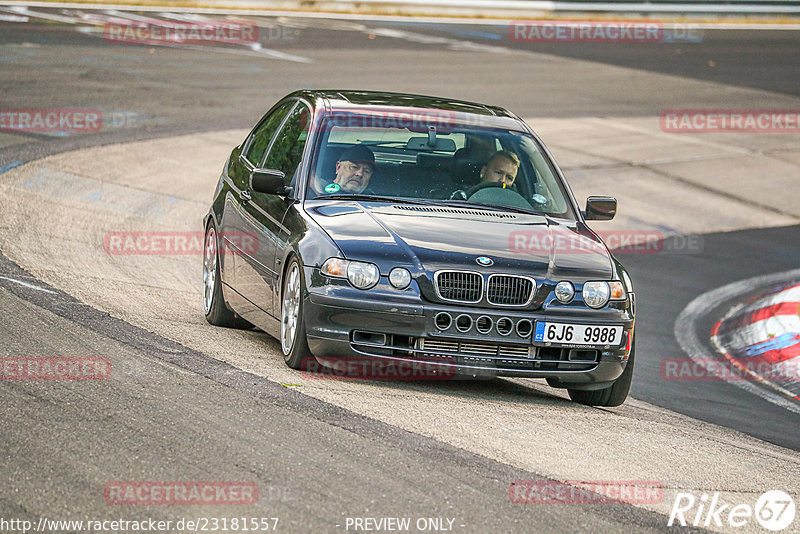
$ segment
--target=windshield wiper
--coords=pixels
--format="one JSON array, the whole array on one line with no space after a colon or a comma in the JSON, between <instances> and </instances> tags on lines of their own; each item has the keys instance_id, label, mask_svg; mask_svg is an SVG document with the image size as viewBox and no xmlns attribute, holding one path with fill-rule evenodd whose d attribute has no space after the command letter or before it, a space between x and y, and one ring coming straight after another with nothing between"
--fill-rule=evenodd
<instances>
[{"instance_id":1,"label":"windshield wiper","mask_svg":"<svg viewBox=\"0 0 800 534\"><path fill-rule=\"evenodd\" d=\"M503 206L490 204L470 202L459 200L440 200L439 203L450 206L457 207L468 207L483 209L487 209L491 211L510 211L518 213L537 215L547 215L545 212L513 206Z\"/></svg>"},{"instance_id":2,"label":"windshield wiper","mask_svg":"<svg viewBox=\"0 0 800 534\"><path fill-rule=\"evenodd\" d=\"M426 201L418 199L413 199L402 197L395 197L378 195L360 194L332 194L328 195L314 197L314 200L324 200L328 199L339 200L337 199L346 200L368 201L385 202L394 202L425 205L431 203Z\"/></svg>"},{"instance_id":3,"label":"windshield wiper","mask_svg":"<svg viewBox=\"0 0 800 534\"><path fill-rule=\"evenodd\" d=\"M392 202L419 205L442 205L454 207L458 207L484 209L491 211L509 211L517 213L546 216L545 212L510 206L502 206L480 203L471 203L466 201L456 200L424 199L363 194L344 194L340 193L314 197L314 200L327 200L325 199L338 200L370 201L381 202Z\"/></svg>"}]
</instances>

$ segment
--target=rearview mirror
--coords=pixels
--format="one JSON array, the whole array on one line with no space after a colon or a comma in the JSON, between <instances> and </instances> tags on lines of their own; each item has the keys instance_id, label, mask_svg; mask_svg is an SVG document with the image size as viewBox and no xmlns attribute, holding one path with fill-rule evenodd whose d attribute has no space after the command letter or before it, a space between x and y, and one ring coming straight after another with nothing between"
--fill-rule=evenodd
<instances>
[{"instance_id":1,"label":"rearview mirror","mask_svg":"<svg viewBox=\"0 0 800 534\"><path fill-rule=\"evenodd\" d=\"M282 196L289 196L292 192L292 188L284 185L285 175L282 171L271 169L255 168L250 175L250 181L252 190L259 193L272 194Z\"/></svg>"},{"instance_id":2,"label":"rearview mirror","mask_svg":"<svg viewBox=\"0 0 800 534\"><path fill-rule=\"evenodd\" d=\"M600 196L589 196L586 201L585 220L610 220L614 218L617 208L617 201L614 197Z\"/></svg>"},{"instance_id":3,"label":"rearview mirror","mask_svg":"<svg viewBox=\"0 0 800 534\"><path fill-rule=\"evenodd\" d=\"M452 139L446 138L433 138L432 143L430 137L412 137L407 140L406 147L407 150L423 151L433 151L456 152L456 147L455 143Z\"/></svg>"}]
</instances>

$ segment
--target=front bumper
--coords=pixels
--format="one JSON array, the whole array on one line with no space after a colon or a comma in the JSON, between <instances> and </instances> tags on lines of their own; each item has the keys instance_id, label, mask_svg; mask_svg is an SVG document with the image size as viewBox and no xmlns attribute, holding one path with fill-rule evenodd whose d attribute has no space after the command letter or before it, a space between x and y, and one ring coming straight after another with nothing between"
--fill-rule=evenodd
<instances>
[{"instance_id":1,"label":"front bumper","mask_svg":"<svg viewBox=\"0 0 800 534\"><path fill-rule=\"evenodd\" d=\"M627 301L614 303L601 310L554 310L514 311L510 309L463 307L456 305L442 305L409 299L405 301L380 299L356 288L323 286L311 287L304 301L304 316L309 348L321 365L334 368L344 360L376 360L408 366L424 365L426 370L443 377L488 377L497 376L547 378L550 385L583 389L595 389L607 387L623 373L628 359L627 340L633 333L634 320L631 303ZM535 322L541 320L579 323L600 326L622 325L624 333L619 344L587 347L555 347L531 341ZM454 321L449 328L438 328L435 319L442 312L454 318L465 315L472 319L470 329L464 333L458 330ZM480 317L488 325L487 317L494 326L502 319L511 321L512 331L502 336L495 328L483 334L477 330L477 321Z\"/></svg>"}]
</instances>

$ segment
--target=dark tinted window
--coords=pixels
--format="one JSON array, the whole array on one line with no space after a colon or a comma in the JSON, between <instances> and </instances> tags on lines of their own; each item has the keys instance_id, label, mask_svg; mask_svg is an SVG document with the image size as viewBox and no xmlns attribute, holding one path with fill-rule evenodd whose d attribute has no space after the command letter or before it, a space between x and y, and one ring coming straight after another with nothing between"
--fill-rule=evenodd
<instances>
[{"instance_id":1,"label":"dark tinted window","mask_svg":"<svg viewBox=\"0 0 800 534\"><path fill-rule=\"evenodd\" d=\"M287 113L295 103L294 101L289 101L280 106L263 120L256 129L246 153L245 157L253 166L258 167L263 159L270 142Z\"/></svg>"},{"instance_id":2,"label":"dark tinted window","mask_svg":"<svg viewBox=\"0 0 800 534\"><path fill-rule=\"evenodd\" d=\"M264 166L269 169L276 169L285 172L287 186L291 182L300 162L307 137L310 111L304 104L300 103L290 114L284 126L275 138Z\"/></svg>"}]
</instances>

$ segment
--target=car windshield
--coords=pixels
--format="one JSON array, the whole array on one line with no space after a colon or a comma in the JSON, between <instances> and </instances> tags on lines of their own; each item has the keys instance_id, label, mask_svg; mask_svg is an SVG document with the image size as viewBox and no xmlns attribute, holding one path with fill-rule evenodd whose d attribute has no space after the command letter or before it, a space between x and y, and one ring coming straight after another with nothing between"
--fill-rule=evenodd
<instances>
[{"instance_id":1,"label":"car windshield","mask_svg":"<svg viewBox=\"0 0 800 534\"><path fill-rule=\"evenodd\" d=\"M306 198L354 199L380 201L403 201L472 207L483 209L537 213L558 217L575 218L564 187L538 142L526 132L480 127L468 124L459 124L441 115L422 116L406 119L398 114L370 115L339 114L330 116L322 122L313 160Z\"/></svg>"}]
</instances>

